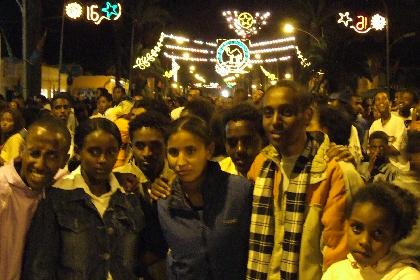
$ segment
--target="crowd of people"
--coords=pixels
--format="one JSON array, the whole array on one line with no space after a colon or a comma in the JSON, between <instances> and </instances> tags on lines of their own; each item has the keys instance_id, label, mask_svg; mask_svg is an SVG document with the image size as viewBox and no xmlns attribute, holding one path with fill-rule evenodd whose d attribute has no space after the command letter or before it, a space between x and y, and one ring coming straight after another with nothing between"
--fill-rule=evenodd
<instances>
[{"instance_id":1,"label":"crowd of people","mask_svg":"<svg viewBox=\"0 0 420 280\"><path fill-rule=\"evenodd\" d=\"M189 88L185 96L136 95L130 97L120 85L110 93L101 87L93 100L87 100L77 92L55 94L51 100L38 96L25 101L19 96L0 103L0 280L37 279L184 279L303 279L420 279L420 203L420 103L415 92L407 89L392 92L380 88L370 97L357 95L349 90L333 93L324 99L309 92L296 82L284 80L265 90L259 89L249 93L241 88L233 92L233 98L221 100L219 96L206 96L197 88Z\"/></svg>"}]
</instances>

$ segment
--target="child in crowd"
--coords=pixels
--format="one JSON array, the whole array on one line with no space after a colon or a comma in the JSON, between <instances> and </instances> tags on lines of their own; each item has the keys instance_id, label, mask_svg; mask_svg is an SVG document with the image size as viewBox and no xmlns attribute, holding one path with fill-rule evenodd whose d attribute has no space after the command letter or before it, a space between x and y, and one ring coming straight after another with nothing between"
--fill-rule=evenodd
<instances>
[{"instance_id":1,"label":"child in crowd","mask_svg":"<svg viewBox=\"0 0 420 280\"><path fill-rule=\"evenodd\" d=\"M167 145L167 157L169 166L174 170L177 176L175 180L169 183L172 188L172 195L166 199L158 200L158 212L161 226L170 249L168 256L168 279L245 279L250 216L251 212L252 184L243 177L228 174L222 171L218 163L210 161L212 157L214 147L210 135L210 130L204 121L195 117L182 117L173 122L168 132Z\"/></svg>"},{"instance_id":2,"label":"child in crowd","mask_svg":"<svg viewBox=\"0 0 420 280\"><path fill-rule=\"evenodd\" d=\"M28 234L24 260L23 279L116 279L134 280L141 276L141 272L146 265L158 259L150 252L158 242L151 244L159 235L154 231L150 231L145 222L145 218L138 198L133 194L126 194L112 172L122 140L117 126L109 120L102 118L94 118L85 122L76 128L75 139L76 149L80 156L80 167L67 176L55 183L48 193L45 200L41 201ZM157 248L158 254L163 254L167 247Z\"/></svg>"},{"instance_id":3,"label":"child in crowd","mask_svg":"<svg viewBox=\"0 0 420 280\"><path fill-rule=\"evenodd\" d=\"M0 169L0 279L5 280L13 280L20 279L22 257L23 253L26 235L28 229L39 202L43 194L44 189L53 183L54 176L60 168L64 167L68 158L67 152L70 145L70 135L66 127L51 119L42 119L35 122L29 127L21 158L7 163Z\"/></svg>"},{"instance_id":4,"label":"child in crowd","mask_svg":"<svg viewBox=\"0 0 420 280\"><path fill-rule=\"evenodd\" d=\"M26 132L24 129L25 122L21 114L18 110L10 109L4 109L0 114L0 132L1 140L0 138L1 146L0 159L3 163L8 162L19 156L23 147L24 135Z\"/></svg>"},{"instance_id":5,"label":"child in crowd","mask_svg":"<svg viewBox=\"0 0 420 280\"><path fill-rule=\"evenodd\" d=\"M418 264L413 260L395 253L390 249L394 244L408 235L417 219L417 201L412 194L394 185L383 183L375 183L360 189L354 197L346 212L346 230L348 241L348 258L332 265L323 276L321 280L356 279L411 280L420 279L420 272L416 269Z\"/></svg>"}]
</instances>

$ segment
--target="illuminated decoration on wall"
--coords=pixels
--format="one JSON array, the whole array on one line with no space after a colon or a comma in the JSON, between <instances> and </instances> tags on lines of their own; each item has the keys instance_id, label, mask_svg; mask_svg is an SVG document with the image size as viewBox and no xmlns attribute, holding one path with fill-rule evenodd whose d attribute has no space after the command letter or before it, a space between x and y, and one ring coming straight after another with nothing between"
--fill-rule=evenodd
<instances>
[{"instance_id":1,"label":"illuminated decoration on wall","mask_svg":"<svg viewBox=\"0 0 420 280\"><path fill-rule=\"evenodd\" d=\"M247 65L250 59L250 54L248 46L249 44L248 40L228 39L230 40L218 40L219 46L217 49L216 56L217 62L216 66L216 70L219 74L222 73L244 73L244 69Z\"/></svg>"},{"instance_id":2,"label":"illuminated decoration on wall","mask_svg":"<svg viewBox=\"0 0 420 280\"><path fill-rule=\"evenodd\" d=\"M143 70L144 69L145 69L151 65L150 63L154 61L158 56L160 51L163 46L163 41L165 37L165 33L161 33L158 43L156 45L150 52L143 56L136 59L136 63L133 67L133 68L137 68L137 67Z\"/></svg>"},{"instance_id":3,"label":"illuminated decoration on wall","mask_svg":"<svg viewBox=\"0 0 420 280\"><path fill-rule=\"evenodd\" d=\"M296 47L296 53L298 57L299 61L300 59L300 64L305 68L310 66L312 64L306 59L308 58L305 58L299 49L297 45Z\"/></svg>"},{"instance_id":4,"label":"illuminated decoration on wall","mask_svg":"<svg viewBox=\"0 0 420 280\"><path fill-rule=\"evenodd\" d=\"M165 74L164 72L163 77L170 79L173 77L173 73L172 70L168 70L170 71L165 71Z\"/></svg>"},{"instance_id":5,"label":"illuminated decoration on wall","mask_svg":"<svg viewBox=\"0 0 420 280\"><path fill-rule=\"evenodd\" d=\"M238 11L224 11L223 16L225 17L230 29L234 29L237 34L243 38L247 38L258 33L258 32L263 26L267 24L267 20L270 15L270 12L262 13L257 12L254 16L247 12L243 12L239 13Z\"/></svg>"},{"instance_id":6,"label":"illuminated decoration on wall","mask_svg":"<svg viewBox=\"0 0 420 280\"><path fill-rule=\"evenodd\" d=\"M206 81L204 77L197 73L195 75L194 73L194 78L203 83L206 83Z\"/></svg>"},{"instance_id":7,"label":"illuminated decoration on wall","mask_svg":"<svg viewBox=\"0 0 420 280\"><path fill-rule=\"evenodd\" d=\"M278 79L275 75L266 70L263 66L260 66L261 69L264 74L269 80L273 81L277 81Z\"/></svg>"},{"instance_id":8,"label":"illuminated decoration on wall","mask_svg":"<svg viewBox=\"0 0 420 280\"><path fill-rule=\"evenodd\" d=\"M86 19L93 22L98 25L104 20L118 20L121 16L122 12L122 8L120 3L113 4L108 1L103 5L105 6L100 7L96 4L91 5L86 7ZM67 4L65 8L66 15L74 20L82 16L83 10L82 6L78 2L73 2Z\"/></svg>"},{"instance_id":9,"label":"illuminated decoration on wall","mask_svg":"<svg viewBox=\"0 0 420 280\"><path fill-rule=\"evenodd\" d=\"M356 16L357 20L356 20L351 17L349 11L344 13L339 13L339 17L337 23L342 23L343 25L352 29L358 33L364 34L372 30L380 31L384 29L387 23L387 19L379 14L373 15L370 19L366 16L360 15Z\"/></svg>"},{"instance_id":10,"label":"illuminated decoration on wall","mask_svg":"<svg viewBox=\"0 0 420 280\"><path fill-rule=\"evenodd\" d=\"M65 8L65 12L67 16L73 19L76 19L82 16L83 12L83 8L79 3L75 2L67 4Z\"/></svg>"}]
</instances>

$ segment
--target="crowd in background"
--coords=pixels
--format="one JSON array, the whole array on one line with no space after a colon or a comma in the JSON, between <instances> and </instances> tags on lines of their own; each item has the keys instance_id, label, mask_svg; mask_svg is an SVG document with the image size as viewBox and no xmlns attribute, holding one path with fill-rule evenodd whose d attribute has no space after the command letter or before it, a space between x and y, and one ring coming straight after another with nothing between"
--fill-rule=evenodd
<instances>
[{"instance_id":1,"label":"crowd in background","mask_svg":"<svg viewBox=\"0 0 420 280\"><path fill-rule=\"evenodd\" d=\"M203 94L199 88L189 88L185 95L137 94L129 97L123 87L116 86L111 94L104 88L97 89L95 97L88 99L77 91L55 94L51 100L38 96L25 100L18 94L0 102L0 232L0 279L188 279L420 279L420 223L417 218L420 208L420 101L415 91L404 89L394 92L379 88L370 96L360 96L349 90L332 93L326 97L315 96L294 81L280 81L274 86L249 92L238 87L229 98Z\"/></svg>"}]
</instances>

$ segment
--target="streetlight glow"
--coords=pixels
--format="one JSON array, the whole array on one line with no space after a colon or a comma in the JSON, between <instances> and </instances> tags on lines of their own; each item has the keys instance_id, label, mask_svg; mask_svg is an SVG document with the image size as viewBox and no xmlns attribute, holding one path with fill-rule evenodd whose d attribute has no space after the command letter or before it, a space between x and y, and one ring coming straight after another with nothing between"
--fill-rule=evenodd
<instances>
[{"instance_id":1,"label":"streetlight glow","mask_svg":"<svg viewBox=\"0 0 420 280\"><path fill-rule=\"evenodd\" d=\"M286 23L283 28L283 30L285 33L289 33L289 34L294 32L295 31L295 27L291 24L290 23Z\"/></svg>"}]
</instances>

